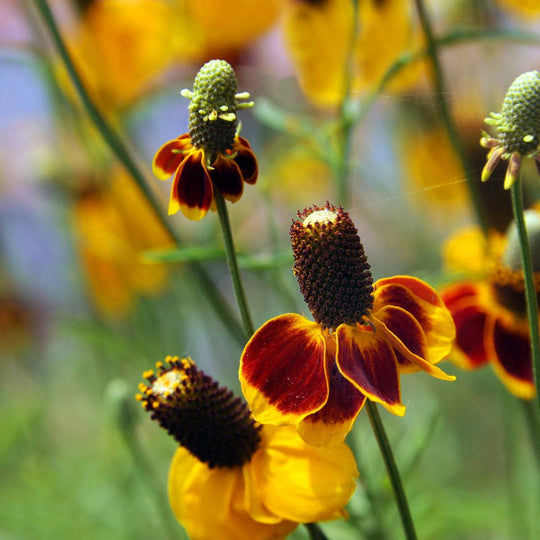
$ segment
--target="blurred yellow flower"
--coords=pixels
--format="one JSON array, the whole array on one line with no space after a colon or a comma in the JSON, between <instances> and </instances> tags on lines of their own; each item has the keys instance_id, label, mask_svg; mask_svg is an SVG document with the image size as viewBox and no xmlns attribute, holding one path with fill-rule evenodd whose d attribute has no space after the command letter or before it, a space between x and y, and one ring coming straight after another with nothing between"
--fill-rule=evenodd
<instances>
[{"instance_id":1,"label":"blurred yellow flower","mask_svg":"<svg viewBox=\"0 0 540 540\"><path fill-rule=\"evenodd\" d=\"M523 276L519 257L516 253L517 233L512 226L505 236L494 232L486 239L478 228L467 229L452 237L446 245L444 255L449 268L460 271L465 275L462 279L446 286L441 291L441 296L452 314L456 327L456 340L450 357L458 367L469 370L477 369L489 364L510 393L521 399L532 399L535 395L530 347L530 339L525 307ZM540 238L540 219L538 209L526 211L527 226L533 239ZM540 272L538 268L538 243L532 247L536 291L540 291Z\"/></svg>"},{"instance_id":2,"label":"blurred yellow flower","mask_svg":"<svg viewBox=\"0 0 540 540\"><path fill-rule=\"evenodd\" d=\"M286 42L297 72L300 85L308 98L317 105L335 105L342 100L346 87L347 74L350 70L352 91L363 91L371 88L379 81L393 62L404 52L419 47L419 37L413 25L411 3L406 0L367 0L359 3L358 22L359 30L356 42L352 44L353 30L353 3L349 0L322 0L314 2L293 0L287 0L284 12L284 27ZM417 82L420 63L415 63L402 71L388 87L392 90L402 90ZM348 57L352 45L352 65L348 67Z\"/></svg>"},{"instance_id":3,"label":"blurred yellow flower","mask_svg":"<svg viewBox=\"0 0 540 540\"><path fill-rule=\"evenodd\" d=\"M519 15L525 16L529 16L536 15L540 14L540 2L537 0L494 0L502 7Z\"/></svg>"},{"instance_id":4,"label":"blurred yellow flower","mask_svg":"<svg viewBox=\"0 0 540 540\"><path fill-rule=\"evenodd\" d=\"M147 264L142 260L140 253L147 249L169 245L170 239L145 199L123 169L117 169L113 174L109 191L91 189L78 198L72 210L72 221L78 249L90 293L98 310L108 316L124 316L130 310L137 294L151 295L158 294L165 287L168 270L162 266Z\"/></svg>"},{"instance_id":5,"label":"blurred yellow flower","mask_svg":"<svg viewBox=\"0 0 540 540\"><path fill-rule=\"evenodd\" d=\"M282 0L265 0L263 4L249 0L203 0L191 1L181 0L178 4L199 48L197 55L191 58L195 60L229 57L238 51L270 29L277 21ZM179 52L185 57L183 51Z\"/></svg>"},{"instance_id":6,"label":"blurred yellow flower","mask_svg":"<svg viewBox=\"0 0 540 540\"><path fill-rule=\"evenodd\" d=\"M191 359L168 356L165 360L143 374L148 383L141 383L136 397L151 415L179 444L170 466L168 486L170 505L177 519L184 526L191 540L281 540L299 524L346 517L345 506L355 490L358 473L353 454L344 442L332 449L316 448L304 442L293 427L279 427L262 425L255 422L247 406L229 390L198 369Z\"/></svg>"},{"instance_id":7,"label":"blurred yellow flower","mask_svg":"<svg viewBox=\"0 0 540 540\"><path fill-rule=\"evenodd\" d=\"M177 26L173 34L174 24L178 22L176 13L171 2L156 2L152 0L105 0L91 3L84 13L75 32L68 40L70 51L87 88L103 109L114 110L127 106L149 90L156 77L171 64L176 49L189 47L189 26Z\"/></svg>"}]
</instances>

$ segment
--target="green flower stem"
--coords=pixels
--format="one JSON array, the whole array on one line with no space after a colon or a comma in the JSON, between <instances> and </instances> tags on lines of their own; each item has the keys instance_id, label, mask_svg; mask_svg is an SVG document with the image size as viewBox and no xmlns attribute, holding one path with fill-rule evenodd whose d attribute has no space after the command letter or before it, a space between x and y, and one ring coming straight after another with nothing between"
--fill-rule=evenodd
<instances>
[{"instance_id":1,"label":"green flower stem","mask_svg":"<svg viewBox=\"0 0 540 540\"><path fill-rule=\"evenodd\" d=\"M246 341L253 335L254 329L249 310L238 266L231 228L226 203L220 191L214 185L214 197L218 212L225 244L226 256L235 294L243 325Z\"/></svg>"},{"instance_id":2,"label":"green flower stem","mask_svg":"<svg viewBox=\"0 0 540 540\"><path fill-rule=\"evenodd\" d=\"M180 239L165 216L156 198L148 186L147 180L132 156L128 147L107 121L90 97L74 64L68 51L49 6L47 0L35 0L36 6L66 68L73 84L89 116L103 138L119 161L123 164L145 197L164 228L176 244L180 244ZM190 262L190 268L200 281L201 286L212 306L225 325L237 340L242 341L244 337L242 330L236 318L207 273L201 265L195 262Z\"/></svg>"},{"instance_id":3,"label":"green flower stem","mask_svg":"<svg viewBox=\"0 0 540 540\"><path fill-rule=\"evenodd\" d=\"M311 540L328 540L328 538L321 529L317 523L309 523L304 525L307 529Z\"/></svg>"},{"instance_id":4,"label":"green flower stem","mask_svg":"<svg viewBox=\"0 0 540 540\"><path fill-rule=\"evenodd\" d=\"M443 73L438 54L438 45L432 31L432 26L426 9L423 0L414 0L416 8L427 45L427 53L432 65L434 78L433 82L435 93L435 102L451 144L457 155L465 175L468 188L471 200L473 206L481 228L486 233L488 229L488 222L484 207L481 203L480 185L476 176L469 163L467 155L446 100L446 86Z\"/></svg>"},{"instance_id":5,"label":"green flower stem","mask_svg":"<svg viewBox=\"0 0 540 540\"><path fill-rule=\"evenodd\" d=\"M414 525L400 476L387 435L375 403L373 403L368 399L366 402L366 407L371 425L385 464L386 468L392 487L398 508L402 524L407 540L416 540L417 538Z\"/></svg>"},{"instance_id":6,"label":"green flower stem","mask_svg":"<svg viewBox=\"0 0 540 540\"><path fill-rule=\"evenodd\" d=\"M539 328L537 295L535 290L534 275L526 225L524 217L524 212L522 182L520 176L511 188L512 205L521 251L521 256L525 285L525 293L530 335L532 368L536 390L536 400L540 410L540 349Z\"/></svg>"}]
</instances>

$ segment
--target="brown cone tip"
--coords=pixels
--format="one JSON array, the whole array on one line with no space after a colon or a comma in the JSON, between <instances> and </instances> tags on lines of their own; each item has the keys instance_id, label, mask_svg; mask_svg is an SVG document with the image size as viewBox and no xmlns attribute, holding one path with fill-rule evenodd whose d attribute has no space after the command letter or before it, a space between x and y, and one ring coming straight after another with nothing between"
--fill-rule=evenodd
<instances>
[{"instance_id":1,"label":"brown cone tip","mask_svg":"<svg viewBox=\"0 0 540 540\"><path fill-rule=\"evenodd\" d=\"M334 329L344 323L350 324L361 321L373 304L372 275L357 230L349 216L341 207L337 208L327 203L324 207L314 206L298 213L299 219L293 221L290 231L294 261L293 270L304 298L315 320L323 327Z\"/></svg>"},{"instance_id":2,"label":"brown cone tip","mask_svg":"<svg viewBox=\"0 0 540 540\"><path fill-rule=\"evenodd\" d=\"M240 466L249 461L260 444L260 426L256 424L246 404L197 368L190 358L167 357L166 361L156 363L157 373L150 369L142 375L149 383L139 385L140 393L137 398L151 415L177 442L210 468Z\"/></svg>"}]
</instances>

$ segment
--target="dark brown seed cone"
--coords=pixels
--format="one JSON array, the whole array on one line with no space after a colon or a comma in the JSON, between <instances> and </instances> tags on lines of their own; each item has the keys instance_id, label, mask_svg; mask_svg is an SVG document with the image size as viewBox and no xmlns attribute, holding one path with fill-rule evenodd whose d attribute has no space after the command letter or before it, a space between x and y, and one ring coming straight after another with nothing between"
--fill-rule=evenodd
<instances>
[{"instance_id":1,"label":"dark brown seed cone","mask_svg":"<svg viewBox=\"0 0 540 540\"><path fill-rule=\"evenodd\" d=\"M328 204L324 207L314 206L298 214L300 220L294 220L290 230L294 260L293 270L304 298L315 320L325 328L336 329L340 324L360 322L373 304L372 274L356 229L347 212Z\"/></svg>"},{"instance_id":2,"label":"dark brown seed cone","mask_svg":"<svg viewBox=\"0 0 540 540\"><path fill-rule=\"evenodd\" d=\"M225 60L211 60L202 66L195 79L190 106L189 131L192 144L196 147L203 149L213 156L212 163L219 152L224 152L233 148L238 122L236 117L237 103L236 95L237 87L237 79L233 69Z\"/></svg>"},{"instance_id":3,"label":"dark brown seed cone","mask_svg":"<svg viewBox=\"0 0 540 540\"><path fill-rule=\"evenodd\" d=\"M158 363L158 373L154 375L152 371L143 374L150 384L139 384L141 392L137 397L151 414L151 418L159 423L177 442L210 468L240 466L249 461L261 442L260 432L261 426L256 424L245 403L235 397L231 391L224 387L220 387L218 383L198 369L190 359L181 359L168 357L164 364Z\"/></svg>"}]
</instances>

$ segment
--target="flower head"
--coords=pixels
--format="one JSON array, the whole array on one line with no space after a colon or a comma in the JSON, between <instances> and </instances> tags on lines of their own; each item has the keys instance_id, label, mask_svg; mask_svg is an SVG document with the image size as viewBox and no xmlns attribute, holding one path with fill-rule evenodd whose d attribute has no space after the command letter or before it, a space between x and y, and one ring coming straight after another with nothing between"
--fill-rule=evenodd
<instances>
[{"instance_id":1,"label":"flower head","mask_svg":"<svg viewBox=\"0 0 540 540\"><path fill-rule=\"evenodd\" d=\"M157 371L149 370L142 375L148 381L139 385L140 393L137 398L152 416L180 445L173 458L169 473L169 500L173 511L192 539L249 540L253 538L270 539L284 538L297 524L342 517L345 505L354 491L358 474L352 454L345 443L332 450L314 448L303 442L293 428L260 425L255 422L245 404L223 387L199 370L190 358L167 357L166 361L156 363Z\"/></svg>"},{"instance_id":2,"label":"flower head","mask_svg":"<svg viewBox=\"0 0 540 540\"><path fill-rule=\"evenodd\" d=\"M497 127L497 137L492 137L485 132L481 140L481 145L490 149L487 158L487 162L482 173L482 181L487 181L500 160L509 160L504 185L504 189L509 189L514 183L518 177L523 158L529 158L536 157L539 161L540 145L540 74L537 70L521 74L516 78L509 88L503 102L501 113L491 113L491 117L484 120L489 124Z\"/></svg>"},{"instance_id":3,"label":"flower head","mask_svg":"<svg viewBox=\"0 0 540 540\"><path fill-rule=\"evenodd\" d=\"M248 92L237 93L237 81L233 68L224 60L212 60L204 65L199 71L195 79L193 91L183 90L182 95L190 99L189 134L184 134L164 144L155 154L153 162L153 172L161 180L165 180L174 174L169 206L169 214L175 214L179 209L189 219L198 220L204 217L212 205L216 188L228 201L235 202L242 196L244 182L255 184L258 174L257 161L248 141L238 135L239 122L237 116L237 110L253 106L253 102L239 102L250 97Z\"/></svg>"},{"instance_id":4,"label":"flower head","mask_svg":"<svg viewBox=\"0 0 540 540\"><path fill-rule=\"evenodd\" d=\"M489 242L489 252L481 259L482 267L489 269L478 279L470 278L447 286L440 292L456 323L456 341L450 358L463 369L473 370L490 364L509 392L522 399L532 399L535 395L530 347L530 338L526 313L523 272L519 252L519 245L515 228L511 226L505 238L493 237ZM540 213L529 209L525 214L533 256L533 264L536 290L540 299ZM457 245L461 236L451 241ZM478 254L481 249L474 248Z\"/></svg>"},{"instance_id":5,"label":"flower head","mask_svg":"<svg viewBox=\"0 0 540 540\"><path fill-rule=\"evenodd\" d=\"M450 314L434 290L421 280L406 276L397 276L372 282L371 272L355 227L347 213L340 209L328 204L324 207L312 207L299 214L299 220L293 221L291 231L294 259L294 271L305 299L316 322L295 314L280 315L265 323L253 336L246 346L241 359L240 378L242 389L254 416L259 422L278 425L293 424L307 443L319 446L332 446L342 442L367 398L380 403L393 413L401 416L405 412L400 393L399 374L421 370L446 381L455 379L435 366L450 350L454 334L454 327Z\"/></svg>"}]
</instances>

